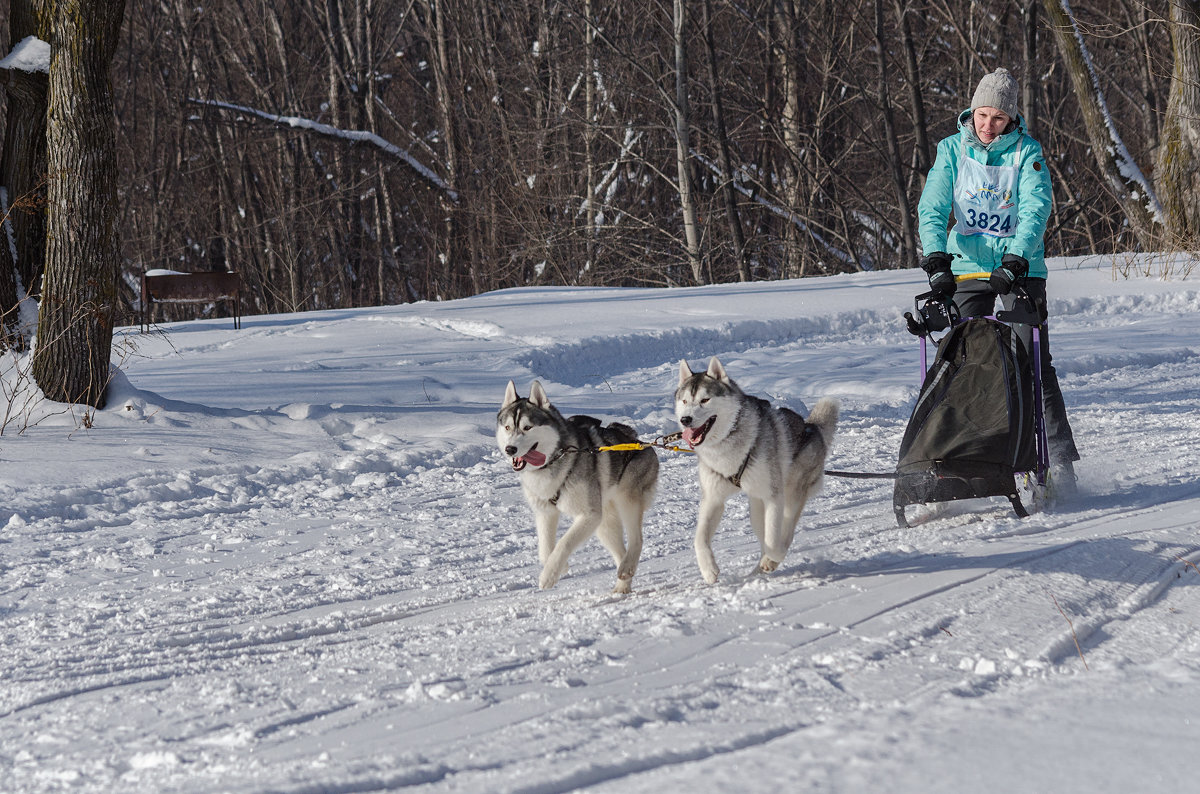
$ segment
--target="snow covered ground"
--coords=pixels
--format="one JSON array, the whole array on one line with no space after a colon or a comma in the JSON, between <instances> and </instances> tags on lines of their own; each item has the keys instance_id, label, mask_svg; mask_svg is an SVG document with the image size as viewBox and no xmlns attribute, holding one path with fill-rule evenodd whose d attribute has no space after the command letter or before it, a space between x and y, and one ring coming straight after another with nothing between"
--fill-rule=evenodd
<instances>
[{"instance_id":1,"label":"snow covered ground","mask_svg":"<svg viewBox=\"0 0 1200 794\"><path fill-rule=\"evenodd\" d=\"M907 530L894 525L889 481L830 478L807 512L791 554L774 576L751 575L757 554L744 499L734 498L715 542L722 580L704 585L691 552L698 488L692 456L667 452L633 595L611 596L612 562L594 538L578 551L557 587L540 592L531 514L493 440L493 418L509 377L525 392L536 376L561 410L630 422L647 438L674 430L671 397L680 357L698 367L716 353L743 389L799 408L826 394L840 397L843 416L829 468L888 471L918 388L920 350L899 319L923 284L915 271L674 290L518 289L447 303L293 315L171 324L148 336L122 329L129 344L109 407L89 420L58 405L34 427L10 420L0 438L0 785L8 792L404 792L1151 791L1195 786L1192 754L1200 741L1200 308L1195 278L1124 277L1109 259L1052 262L1052 345L1080 447L1080 498L1021 521L1002 500L960 503Z\"/></svg>"}]
</instances>

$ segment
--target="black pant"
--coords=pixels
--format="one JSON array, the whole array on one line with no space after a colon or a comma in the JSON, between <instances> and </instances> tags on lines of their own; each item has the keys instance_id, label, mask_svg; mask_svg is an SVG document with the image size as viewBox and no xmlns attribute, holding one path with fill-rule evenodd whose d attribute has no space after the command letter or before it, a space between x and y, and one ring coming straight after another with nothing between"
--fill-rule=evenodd
<instances>
[{"instance_id":1,"label":"black pant","mask_svg":"<svg viewBox=\"0 0 1200 794\"><path fill-rule=\"evenodd\" d=\"M1057 375L1051 361L1046 320L1047 315L1046 280L1041 278L1026 278L1024 286L1042 323L1040 330L1040 350L1041 378L1045 423L1051 463L1080 460L1066 412L1065 405ZM962 318L994 315L996 294L991 290L987 279L970 279L959 283L953 300ZM1032 326L1018 323L1011 326L1032 356ZM1011 309L1018 297L1014 292L999 297L1005 310Z\"/></svg>"}]
</instances>

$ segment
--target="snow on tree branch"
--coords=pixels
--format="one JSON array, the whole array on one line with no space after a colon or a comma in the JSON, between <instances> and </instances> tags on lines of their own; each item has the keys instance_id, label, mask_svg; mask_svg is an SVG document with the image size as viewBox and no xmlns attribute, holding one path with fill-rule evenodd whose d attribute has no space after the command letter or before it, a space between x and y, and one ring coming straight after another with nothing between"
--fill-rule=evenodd
<instances>
[{"instance_id":1,"label":"snow on tree branch","mask_svg":"<svg viewBox=\"0 0 1200 794\"><path fill-rule=\"evenodd\" d=\"M460 196L442 178L406 151L374 133L360 130L346 130L300 117L274 114L248 107L222 101L189 98L190 103L222 110L246 114L279 126L305 130L324 137L346 141L352 144L365 143L402 162L457 203Z\"/></svg>"},{"instance_id":2,"label":"snow on tree branch","mask_svg":"<svg viewBox=\"0 0 1200 794\"><path fill-rule=\"evenodd\" d=\"M1116 165L1123 177L1130 183L1140 186L1146 206L1156 223L1162 223L1164 215L1162 207L1150 183L1136 163L1126 147L1111 116L1099 78L1068 0L1060 0L1061 7L1070 24L1093 87L1095 99L1101 114L1111 142L1111 150Z\"/></svg>"}]
</instances>

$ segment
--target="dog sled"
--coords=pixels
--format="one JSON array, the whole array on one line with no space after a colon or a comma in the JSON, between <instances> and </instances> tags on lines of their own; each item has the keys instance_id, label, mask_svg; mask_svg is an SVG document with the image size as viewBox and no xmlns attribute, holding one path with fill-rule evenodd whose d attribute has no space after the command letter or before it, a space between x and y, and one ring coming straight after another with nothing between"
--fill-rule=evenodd
<instances>
[{"instance_id":1,"label":"dog sled","mask_svg":"<svg viewBox=\"0 0 1200 794\"><path fill-rule=\"evenodd\" d=\"M1042 400L1039 318L1028 295L1019 286L1013 308L987 317L960 318L953 304L930 291L914 298L914 312L904 314L911 332L920 337L923 382L899 450L893 500L894 511L900 527L909 526L905 511L908 506L996 496L1007 496L1016 515L1027 518L1029 511L1021 499L1018 479L1028 484L1035 499L1045 490L1048 466L1048 451ZM1032 326L1032 354L1028 353L1012 327L1016 322ZM930 366L927 345L936 341L936 353Z\"/></svg>"}]
</instances>

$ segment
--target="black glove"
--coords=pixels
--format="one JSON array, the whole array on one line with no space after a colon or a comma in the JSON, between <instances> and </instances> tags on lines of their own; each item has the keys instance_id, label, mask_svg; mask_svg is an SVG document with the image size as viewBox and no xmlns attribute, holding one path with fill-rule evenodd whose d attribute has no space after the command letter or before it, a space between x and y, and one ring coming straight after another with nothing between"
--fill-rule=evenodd
<instances>
[{"instance_id":1,"label":"black glove","mask_svg":"<svg viewBox=\"0 0 1200 794\"><path fill-rule=\"evenodd\" d=\"M1011 254L1006 254L1002 257L1000 267L993 270L989 279L990 288L998 295L1005 295L1011 292L1015 284L1023 282L1028 272L1028 262L1025 258Z\"/></svg>"},{"instance_id":2,"label":"black glove","mask_svg":"<svg viewBox=\"0 0 1200 794\"><path fill-rule=\"evenodd\" d=\"M922 258L920 266L928 275L930 287L933 292L948 298L955 293L957 286L952 269L952 259L950 255L944 252L934 252Z\"/></svg>"}]
</instances>

